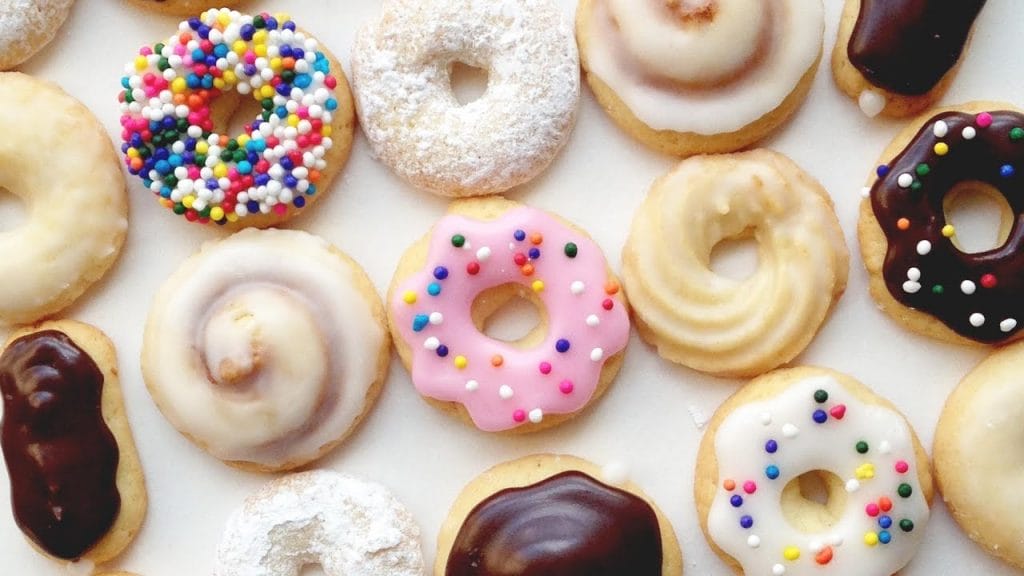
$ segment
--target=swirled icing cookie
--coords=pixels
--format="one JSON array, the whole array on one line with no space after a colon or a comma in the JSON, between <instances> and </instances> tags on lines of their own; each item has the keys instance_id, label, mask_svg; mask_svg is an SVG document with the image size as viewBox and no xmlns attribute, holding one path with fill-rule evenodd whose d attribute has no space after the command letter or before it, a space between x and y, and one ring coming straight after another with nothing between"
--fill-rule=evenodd
<instances>
[{"instance_id":1,"label":"swirled icing cookie","mask_svg":"<svg viewBox=\"0 0 1024 576\"><path fill-rule=\"evenodd\" d=\"M626 300L599 247L583 231L547 213L496 197L452 203L448 215L402 256L389 290L389 324L399 353L419 393L441 407L454 412L484 431L532 431L563 422L602 395L619 369L630 330ZM504 342L483 334L487 319L514 297L528 299L541 309L542 322L518 341Z\"/></svg>"},{"instance_id":2,"label":"swirled icing cookie","mask_svg":"<svg viewBox=\"0 0 1024 576\"><path fill-rule=\"evenodd\" d=\"M657 506L632 482L616 482L606 479L597 465L575 457L545 454L527 457L495 466L470 482L455 501L440 531L434 576L541 576L555 574L562 576L676 576L682 572L682 556L672 526Z\"/></svg>"},{"instance_id":3,"label":"swirled icing cookie","mask_svg":"<svg viewBox=\"0 0 1024 576\"><path fill-rule=\"evenodd\" d=\"M601 105L626 132L652 148L675 155L734 151L750 145L774 130L793 114L808 93L822 52L824 13L821 0L581 0L577 13L576 26L582 64L588 81Z\"/></svg>"},{"instance_id":4,"label":"swirled icing cookie","mask_svg":"<svg viewBox=\"0 0 1024 576\"><path fill-rule=\"evenodd\" d=\"M920 112L938 100L948 88L959 66L974 22L987 0L846 0L832 57L833 74L839 88L857 101L866 115L909 116Z\"/></svg>"},{"instance_id":5,"label":"swirled icing cookie","mask_svg":"<svg viewBox=\"0 0 1024 576\"><path fill-rule=\"evenodd\" d=\"M846 287L849 255L829 195L820 185L785 156L763 149L736 154L689 158L655 183L634 217L623 253L623 278L641 336L656 346L661 357L707 372L722 375L755 375L790 361L807 346ZM711 251L720 241L751 234L758 243L759 265L753 275L741 281L718 275L710 269Z\"/></svg>"},{"instance_id":6,"label":"swirled icing cookie","mask_svg":"<svg viewBox=\"0 0 1024 576\"><path fill-rule=\"evenodd\" d=\"M1024 179L1024 113L1012 105L989 102L977 102L930 112L910 123L884 151L860 208L859 233L862 255L871 278L870 291L884 311L913 331L951 342L996 344L1019 338L1024 324L1024 255L1021 251L1024 229L1014 224L1024 212ZM955 205L962 193L974 190L1006 199L1011 211L1002 215L1005 242L995 249L970 254L960 246L955 227L946 219L946 206Z\"/></svg>"},{"instance_id":7,"label":"swirled icing cookie","mask_svg":"<svg viewBox=\"0 0 1024 576\"><path fill-rule=\"evenodd\" d=\"M201 252L185 261L160 289L151 307L143 343L142 366L146 384L158 407L177 429L210 453L234 466L259 470L280 470L298 467L324 455L352 432L378 396L386 375L389 347L381 303L370 280L354 261L324 240L304 232L280 230L246 230L223 240L206 244Z\"/></svg>"},{"instance_id":8,"label":"swirled icing cookie","mask_svg":"<svg viewBox=\"0 0 1024 576\"><path fill-rule=\"evenodd\" d=\"M922 539L933 494L928 459L912 428L891 404L848 376L819 368L796 368L766 373L739 390L717 410L702 439L695 476L695 498L701 526L716 552L739 573L794 576L829 574L887 576L898 572L912 559ZM823 503L807 495L815 486L827 496Z\"/></svg>"}]
</instances>

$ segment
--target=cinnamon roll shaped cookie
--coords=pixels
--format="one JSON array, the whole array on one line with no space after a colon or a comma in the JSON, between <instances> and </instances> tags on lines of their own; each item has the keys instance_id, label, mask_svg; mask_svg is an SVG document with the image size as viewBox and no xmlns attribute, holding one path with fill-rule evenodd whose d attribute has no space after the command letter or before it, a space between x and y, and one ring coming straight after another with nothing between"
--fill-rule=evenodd
<instances>
[{"instance_id":1,"label":"cinnamon roll shaped cookie","mask_svg":"<svg viewBox=\"0 0 1024 576\"><path fill-rule=\"evenodd\" d=\"M148 389L162 412L181 433L227 464L247 469L274 471L294 468L315 460L337 445L354 429L378 395L386 374L389 347L382 304L369 278L354 261L322 239L303 232L279 230L247 230L218 242L210 243L188 260L166 281L156 297L147 322L141 362Z\"/></svg>"}]
</instances>

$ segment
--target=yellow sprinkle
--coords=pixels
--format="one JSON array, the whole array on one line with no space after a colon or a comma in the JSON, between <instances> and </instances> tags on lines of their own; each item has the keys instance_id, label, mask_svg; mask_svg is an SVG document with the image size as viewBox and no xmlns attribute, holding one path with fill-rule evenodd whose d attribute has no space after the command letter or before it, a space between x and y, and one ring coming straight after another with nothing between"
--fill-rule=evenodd
<instances>
[{"instance_id":1,"label":"yellow sprinkle","mask_svg":"<svg viewBox=\"0 0 1024 576\"><path fill-rule=\"evenodd\" d=\"M941 232L943 236L949 238L955 235L955 228L951 225L947 224L942 228Z\"/></svg>"},{"instance_id":2,"label":"yellow sprinkle","mask_svg":"<svg viewBox=\"0 0 1024 576\"><path fill-rule=\"evenodd\" d=\"M250 137L246 134L242 134L237 137L237 142L240 147L244 147L250 141Z\"/></svg>"},{"instance_id":3,"label":"yellow sprinkle","mask_svg":"<svg viewBox=\"0 0 1024 576\"><path fill-rule=\"evenodd\" d=\"M187 84L185 79L181 77L177 77L172 81L171 86L172 92L177 93L181 93L185 92L187 88Z\"/></svg>"},{"instance_id":4,"label":"yellow sprinkle","mask_svg":"<svg viewBox=\"0 0 1024 576\"><path fill-rule=\"evenodd\" d=\"M282 68L282 59L275 57L270 60L269 64L272 69L279 72Z\"/></svg>"},{"instance_id":5,"label":"yellow sprinkle","mask_svg":"<svg viewBox=\"0 0 1024 576\"><path fill-rule=\"evenodd\" d=\"M265 57L267 54L267 48L265 44L260 43L254 46L254 51L257 56L261 57Z\"/></svg>"},{"instance_id":6,"label":"yellow sprinkle","mask_svg":"<svg viewBox=\"0 0 1024 576\"><path fill-rule=\"evenodd\" d=\"M226 27L230 24L231 18L229 13L220 13L217 20L222 25Z\"/></svg>"},{"instance_id":7,"label":"yellow sprinkle","mask_svg":"<svg viewBox=\"0 0 1024 576\"><path fill-rule=\"evenodd\" d=\"M783 550L783 555L786 560L793 561L797 560L800 556L800 551L797 547L793 546L788 546Z\"/></svg>"},{"instance_id":8,"label":"yellow sprinkle","mask_svg":"<svg viewBox=\"0 0 1024 576\"><path fill-rule=\"evenodd\" d=\"M232 45L232 50L240 56L244 55L247 49L247 45L245 41L240 40L236 40Z\"/></svg>"},{"instance_id":9,"label":"yellow sprinkle","mask_svg":"<svg viewBox=\"0 0 1024 576\"><path fill-rule=\"evenodd\" d=\"M253 42L259 44L265 44L267 37L267 32L264 28L254 33L253 38Z\"/></svg>"},{"instance_id":10,"label":"yellow sprinkle","mask_svg":"<svg viewBox=\"0 0 1024 576\"><path fill-rule=\"evenodd\" d=\"M277 12L274 17L279 23L280 26L287 22L291 20L290 15L284 12Z\"/></svg>"},{"instance_id":11,"label":"yellow sprinkle","mask_svg":"<svg viewBox=\"0 0 1024 576\"><path fill-rule=\"evenodd\" d=\"M300 120L298 116L294 114L292 114L288 116L287 121L288 125L294 127L298 125Z\"/></svg>"},{"instance_id":12,"label":"yellow sprinkle","mask_svg":"<svg viewBox=\"0 0 1024 576\"><path fill-rule=\"evenodd\" d=\"M233 85L237 83L237 77L232 70L225 70L222 76L223 80L230 85Z\"/></svg>"},{"instance_id":13,"label":"yellow sprinkle","mask_svg":"<svg viewBox=\"0 0 1024 576\"><path fill-rule=\"evenodd\" d=\"M855 472L856 478L860 480L872 479L875 475L875 468L873 464L869 463L865 463L858 467Z\"/></svg>"},{"instance_id":14,"label":"yellow sprinkle","mask_svg":"<svg viewBox=\"0 0 1024 576\"><path fill-rule=\"evenodd\" d=\"M864 536L864 542L869 546L876 546L879 540L877 534L873 532L867 532Z\"/></svg>"},{"instance_id":15,"label":"yellow sprinkle","mask_svg":"<svg viewBox=\"0 0 1024 576\"><path fill-rule=\"evenodd\" d=\"M219 221L224 219L225 215L224 210L220 207L213 207L210 212L210 217L215 221Z\"/></svg>"},{"instance_id":16,"label":"yellow sprinkle","mask_svg":"<svg viewBox=\"0 0 1024 576\"><path fill-rule=\"evenodd\" d=\"M332 127L329 125L324 125L322 129L321 130L321 135L324 137L330 137L332 133Z\"/></svg>"},{"instance_id":17,"label":"yellow sprinkle","mask_svg":"<svg viewBox=\"0 0 1024 576\"><path fill-rule=\"evenodd\" d=\"M459 369L464 369L468 365L468 361L465 356L460 355L455 357L454 362L455 367Z\"/></svg>"},{"instance_id":18,"label":"yellow sprinkle","mask_svg":"<svg viewBox=\"0 0 1024 576\"><path fill-rule=\"evenodd\" d=\"M260 88L259 92L262 98L272 98L276 92L273 87L269 85L265 85Z\"/></svg>"},{"instance_id":19,"label":"yellow sprinkle","mask_svg":"<svg viewBox=\"0 0 1024 576\"><path fill-rule=\"evenodd\" d=\"M221 78L215 78L213 82L214 87L218 89L222 89L225 87L225 83L223 79Z\"/></svg>"},{"instance_id":20,"label":"yellow sprinkle","mask_svg":"<svg viewBox=\"0 0 1024 576\"><path fill-rule=\"evenodd\" d=\"M417 297L415 292L411 291L406 291L403 295L403 301L408 304L413 304L417 301Z\"/></svg>"},{"instance_id":21,"label":"yellow sprinkle","mask_svg":"<svg viewBox=\"0 0 1024 576\"><path fill-rule=\"evenodd\" d=\"M221 178L227 176L228 171L227 167L224 163L220 163L213 168L213 173L216 178Z\"/></svg>"},{"instance_id":22,"label":"yellow sprinkle","mask_svg":"<svg viewBox=\"0 0 1024 576\"><path fill-rule=\"evenodd\" d=\"M199 141L196 145L196 152L200 154L206 154L208 151L208 143L205 141Z\"/></svg>"},{"instance_id":23,"label":"yellow sprinkle","mask_svg":"<svg viewBox=\"0 0 1024 576\"><path fill-rule=\"evenodd\" d=\"M227 220L230 222L236 222L239 220L239 216L235 212L231 212L227 214Z\"/></svg>"},{"instance_id":24,"label":"yellow sprinkle","mask_svg":"<svg viewBox=\"0 0 1024 576\"><path fill-rule=\"evenodd\" d=\"M126 153L128 157L133 158L139 157L139 153L137 149L133 148L129 148L127 152Z\"/></svg>"},{"instance_id":25,"label":"yellow sprinkle","mask_svg":"<svg viewBox=\"0 0 1024 576\"><path fill-rule=\"evenodd\" d=\"M943 142L938 142L940 143L935 144L934 149L935 153L940 156L943 156L947 154L949 150L949 148L947 144Z\"/></svg>"},{"instance_id":26,"label":"yellow sprinkle","mask_svg":"<svg viewBox=\"0 0 1024 576\"><path fill-rule=\"evenodd\" d=\"M187 195L189 196L185 196L182 200L182 204L187 208L191 208L195 200L195 197L191 195Z\"/></svg>"},{"instance_id":27,"label":"yellow sprinkle","mask_svg":"<svg viewBox=\"0 0 1024 576\"><path fill-rule=\"evenodd\" d=\"M535 280L531 285L532 289L536 292L540 292L544 290L544 282L540 280Z\"/></svg>"},{"instance_id":28,"label":"yellow sprinkle","mask_svg":"<svg viewBox=\"0 0 1024 576\"><path fill-rule=\"evenodd\" d=\"M174 204L170 199L162 198L160 198L160 202L163 206L167 208L171 208Z\"/></svg>"},{"instance_id":29,"label":"yellow sprinkle","mask_svg":"<svg viewBox=\"0 0 1024 576\"><path fill-rule=\"evenodd\" d=\"M135 67L137 71L141 71L145 70L148 66L148 61L147 57L140 55L135 58Z\"/></svg>"}]
</instances>

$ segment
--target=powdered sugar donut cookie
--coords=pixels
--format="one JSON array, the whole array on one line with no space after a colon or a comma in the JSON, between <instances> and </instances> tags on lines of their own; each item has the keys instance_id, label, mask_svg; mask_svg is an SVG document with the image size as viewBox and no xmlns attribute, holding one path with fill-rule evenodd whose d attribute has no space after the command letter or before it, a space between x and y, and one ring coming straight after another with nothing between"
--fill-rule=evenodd
<instances>
[{"instance_id":1,"label":"powdered sugar donut cookie","mask_svg":"<svg viewBox=\"0 0 1024 576\"><path fill-rule=\"evenodd\" d=\"M574 124L579 96L579 58L570 25L550 0L426 0L415 2L388 0L383 3L381 18L360 30L352 53L353 81L361 126L377 156L413 185L444 196L465 196L497 193L526 182L544 170L565 143ZM456 61L488 71L488 89L479 99L461 106L452 93L450 75Z\"/></svg>"},{"instance_id":2,"label":"powdered sugar donut cookie","mask_svg":"<svg viewBox=\"0 0 1024 576\"><path fill-rule=\"evenodd\" d=\"M229 519L218 549L214 576L296 575L307 564L319 564L327 576L421 576L424 572L419 528L410 513L381 485L326 470L314 470L283 477L270 483L249 498Z\"/></svg>"},{"instance_id":3,"label":"powdered sugar donut cookie","mask_svg":"<svg viewBox=\"0 0 1024 576\"><path fill-rule=\"evenodd\" d=\"M621 128L648 146L667 153L684 156L699 153L735 151L754 143L779 126L794 113L809 92L822 51L824 12L822 0L670 0L666 1L602 0L580 0L575 22L585 76L599 102Z\"/></svg>"},{"instance_id":4,"label":"powdered sugar donut cookie","mask_svg":"<svg viewBox=\"0 0 1024 576\"><path fill-rule=\"evenodd\" d=\"M630 332L626 300L599 247L583 231L547 213L496 197L454 202L445 218L402 256L389 290L389 324L399 353L418 391L426 398L486 431L533 431L566 421L604 393L619 369ZM531 332L511 343L484 335L486 321L509 300L518 297L531 301L540 310L541 321Z\"/></svg>"},{"instance_id":5,"label":"powdered sugar donut cookie","mask_svg":"<svg viewBox=\"0 0 1024 576\"><path fill-rule=\"evenodd\" d=\"M10 69L27 60L51 41L71 11L75 0L0 0L0 70Z\"/></svg>"},{"instance_id":6,"label":"powdered sugar donut cookie","mask_svg":"<svg viewBox=\"0 0 1024 576\"><path fill-rule=\"evenodd\" d=\"M772 372L754 379L722 404L712 419L701 442L695 474L694 494L701 526L713 549L738 573L798 576L828 573L885 576L896 573L911 561L924 536L933 490L927 455L909 424L892 405L849 376L825 369L804 367ZM825 493L825 503L804 495L816 491Z\"/></svg>"}]
</instances>

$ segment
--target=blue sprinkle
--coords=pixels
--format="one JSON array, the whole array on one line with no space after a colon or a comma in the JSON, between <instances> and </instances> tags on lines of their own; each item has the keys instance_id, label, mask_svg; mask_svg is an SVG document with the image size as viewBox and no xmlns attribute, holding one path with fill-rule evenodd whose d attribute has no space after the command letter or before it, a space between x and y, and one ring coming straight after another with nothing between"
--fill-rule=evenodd
<instances>
[{"instance_id":1,"label":"blue sprinkle","mask_svg":"<svg viewBox=\"0 0 1024 576\"><path fill-rule=\"evenodd\" d=\"M252 40L256 30L252 24L246 24L241 27L240 31L240 35L243 40L248 41Z\"/></svg>"},{"instance_id":2,"label":"blue sprinkle","mask_svg":"<svg viewBox=\"0 0 1024 576\"><path fill-rule=\"evenodd\" d=\"M570 344L569 340L565 339L559 339L556 343L556 350L561 353L567 352L570 348Z\"/></svg>"},{"instance_id":3,"label":"blue sprinkle","mask_svg":"<svg viewBox=\"0 0 1024 576\"><path fill-rule=\"evenodd\" d=\"M214 47L214 55L218 58L224 58L227 54L229 50L227 44L219 44Z\"/></svg>"},{"instance_id":4,"label":"blue sprinkle","mask_svg":"<svg viewBox=\"0 0 1024 576\"><path fill-rule=\"evenodd\" d=\"M1012 178L1015 174L1015 170L1012 165L1006 164L1008 165L1003 165L1000 169L1000 175L1004 178Z\"/></svg>"},{"instance_id":5,"label":"blue sprinkle","mask_svg":"<svg viewBox=\"0 0 1024 576\"><path fill-rule=\"evenodd\" d=\"M131 88L130 84L129 77L125 76L126 77L122 77L121 84L123 88L127 90Z\"/></svg>"},{"instance_id":6,"label":"blue sprinkle","mask_svg":"<svg viewBox=\"0 0 1024 576\"><path fill-rule=\"evenodd\" d=\"M441 345L437 348L436 352L439 357L445 357L448 355L449 351L448 347L445 345Z\"/></svg>"},{"instance_id":7,"label":"blue sprinkle","mask_svg":"<svg viewBox=\"0 0 1024 576\"><path fill-rule=\"evenodd\" d=\"M878 522L879 526L884 529L889 529L892 525L892 520L890 516L884 515L878 518Z\"/></svg>"},{"instance_id":8,"label":"blue sprinkle","mask_svg":"<svg viewBox=\"0 0 1024 576\"><path fill-rule=\"evenodd\" d=\"M163 175L171 172L172 170L170 163L165 160L161 160L156 163L155 168L156 171Z\"/></svg>"},{"instance_id":9,"label":"blue sprinkle","mask_svg":"<svg viewBox=\"0 0 1024 576\"><path fill-rule=\"evenodd\" d=\"M290 174L285 176L284 181L284 185L289 188L296 188L298 184L298 179Z\"/></svg>"},{"instance_id":10,"label":"blue sprinkle","mask_svg":"<svg viewBox=\"0 0 1024 576\"><path fill-rule=\"evenodd\" d=\"M279 95L283 96L288 97L291 93L292 88L290 84L286 83L282 83L277 86L276 90Z\"/></svg>"},{"instance_id":11,"label":"blue sprinkle","mask_svg":"<svg viewBox=\"0 0 1024 576\"><path fill-rule=\"evenodd\" d=\"M886 544L890 543L892 538L890 532L883 530L878 535L879 540L882 544Z\"/></svg>"},{"instance_id":12,"label":"blue sprinkle","mask_svg":"<svg viewBox=\"0 0 1024 576\"><path fill-rule=\"evenodd\" d=\"M338 101L334 98L329 98L325 103L325 108L330 111L336 110L338 106Z\"/></svg>"},{"instance_id":13,"label":"blue sprinkle","mask_svg":"<svg viewBox=\"0 0 1024 576\"><path fill-rule=\"evenodd\" d=\"M268 30L276 30L278 26L278 22L277 21L274 17L271 17L266 19L266 26Z\"/></svg>"},{"instance_id":14,"label":"blue sprinkle","mask_svg":"<svg viewBox=\"0 0 1024 576\"><path fill-rule=\"evenodd\" d=\"M823 410L818 409L813 414L813 419L816 423L820 424L825 423L828 419L828 414Z\"/></svg>"},{"instance_id":15,"label":"blue sprinkle","mask_svg":"<svg viewBox=\"0 0 1024 576\"><path fill-rule=\"evenodd\" d=\"M528 255L531 260L535 260L540 258L541 253L539 249L535 247L529 250Z\"/></svg>"},{"instance_id":16,"label":"blue sprinkle","mask_svg":"<svg viewBox=\"0 0 1024 576\"><path fill-rule=\"evenodd\" d=\"M294 164L290 157L283 157L279 162L282 167L286 170L291 170L294 168Z\"/></svg>"},{"instance_id":17,"label":"blue sprinkle","mask_svg":"<svg viewBox=\"0 0 1024 576\"><path fill-rule=\"evenodd\" d=\"M293 204L296 208L300 208L304 207L306 202L304 197L300 196L293 198Z\"/></svg>"},{"instance_id":18,"label":"blue sprinkle","mask_svg":"<svg viewBox=\"0 0 1024 576\"><path fill-rule=\"evenodd\" d=\"M294 82L295 86L303 89L307 88L311 85L312 81L312 77L307 74L300 74L295 77Z\"/></svg>"},{"instance_id":19,"label":"blue sprinkle","mask_svg":"<svg viewBox=\"0 0 1024 576\"><path fill-rule=\"evenodd\" d=\"M519 229L515 230L514 235L515 240L519 241L523 241L524 240L526 236L525 231L521 230L522 229Z\"/></svg>"},{"instance_id":20,"label":"blue sprinkle","mask_svg":"<svg viewBox=\"0 0 1024 576\"><path fill-rule=\"evenodd\" d=\"M889 166L885 165L881 165L876 169L876 173L878 177L883 178L890 172Z\"/></svg>"},{"instance_id":21,"label":"blue sprinkle","mask_svg":"<svg viewBox=\"0 0 1024 576\"><path fill-rule=\"evenodd\" d=\"M310 184L306 193L306 195L310 196L315 195L317 191L317 187L315 186L316 185Z\"/></svg>"},{"instance_id":22,"label":"blue sprinkle","mask_svg":"<svg viewBox=\"0 0 1024 576\"><path fill-rule=\"evenodd\" d=\"M259 203L253 200L249 200L246 205L247 208L250 213L259 213Z\"/></svg>"},{"instance_id":23,"label":"blue sprinkle","mask_svg":"<svg viewBox=\"0 0 1024 576\"><path fill-rule=\"evenodd\" d=\"M772 454L776 452L778 448L778 443L774 440L768 440L765 445L765 449L767 453L771 453Z\"/></svg>"},{"instance_id":24,"label":"blue sprinkle","mask_svg":"<svg viewBox=\"0 0 1024 576\"><path fill-rule=\"evenodd\" d=\"M237 163L236 167L239 173L244 174L249 174L252 170L252 164L248 161L244 160Z\"/></svg>"},{"instance_id":25,"label":"blue sprinkle","mask_svg":"<svg viewBox=\"0 0 1024 576\"><path fill-rule=\"evenodd\" d=\"M258 174L254 177L254 181L257 186L262 186L267 184L270 180L269 175L265 174Z\"/></svg>"},{"instance_id":26,"label":"blue sprinkle","mask_svg":"<svg viewBox=\"0 0 1024 576\"><path fill-rule=\"evenodd\" d=\"M780 474L779 468L775 465L770 465L766 467L765 472L767 478L773 480L777 479Z\"/></svg>"},{"instance_id":27,"label":"blue sprinkle","mask_svg":"<svg viewBox=\"0 0 1024 576\"><path fill-rule=\"evenodd\" d=\"M734 507L738 508L738 507L742 506L743 502L743 498L738 495L733 495L730 499L730 504Z\"/></svg>"},{"instance_id":28,"label":"blue sprinkle","mask_svg":"<svg viewBox=\"0 0 1024 576\"><path fill-rule=\"evenodd\" d=\"M449 275L448 269L443 266L439 266L434 269L433 273L434 277L438 280L445 280Z\"/></svg>"},{"instance_id":29,"label":"blue sprinkle","mask_svg":"<svg viewBox=\"0 0 1024 576\"><path fill-rule=\"evenodd\" d=\"M292 56L292 49L290 45L284 44L279 49L279 54L281 58L287 58Z\"/></svg>"},{"instance_id":30,"label":"blue sprinkle","mask_svg":"<svg viewBox=\"0 0 1024 576\"><path fill-rule=\"evenodd\" d=\"M204 24L199 27L197 31L198 35L203 39L208 39L211 28Z\"/></svg>"},{"instance_id":31,"label":"blue sprinkle","mask_svg":"<svg viewBox=\"0 0 1024 576\"><path fill-rule=\"evenodd\" d=\"M191 57L194 61L203 62L205 59L205 53L201 49L197 48L192 51Z\"/></svg>"},{"instance_id":32,"label":"blue sprinkle","mask_svg":"<svg viewBox=\"0 0 1024 576\"><path fill-rule=\"evenodd\" d=\"M168 163L173 167L178 167L182 166L184 162L182 157L176 154L172 154L168 159Z\"/></svg>"},{"instance_id":33,"label":"blue sprinkle","mask_svg":"<svg viewBox=\"0 0 1024 576\"><path fill-rule=\"evenodd\" d=\"M754 522L752 517L748 515L745 515L740 518L740 524L742 528L747 529L751 528Z\"/></svg>"},{"instance_id":34,"label":"blue sprinkle","mask_svg":"<svg viewBox=\"0 0 1024 576\"><path fill-rule=\"evenodd\" d=\"M422 314L417 314L413 320L413 331L417 332L421 331L429 322L429 316Z\"/></svg>"},{"instance_id":35,"label":"blue sprinkle","mask_svg":"<svg viewBox=\"0 0 1024 576\"><path fill-rule=\"evenodd\" d=\"M432 296L438 296L441 292L441 288L440 284L434 282L429 284L427 288L427 292Z\"/></svg>"},{"instance_id":36,"label":"blue sprinkle","mask_svg":"<svg viewBox=\"0 0 1024 576\"><path fill-rule=\"evenodd\" d=\"M295 21L288 21L283 24L282 28L289 30L294 31L296 30L296 26L294 22Z\"/></svg>"},{"instance_id":37,"label":"blue sprinkle","mask_svg":"<svg viewBox=\"0 0 1024 576\"><path fill-rule=\"evenodd\" d=\"M165 186L161 188L160 196L164 198L169 198L171 194L171 188Z\"/></svg>"},{"instance_id":38,"label":"blue sprinkle","mask_svg":"<svg viewBox=\"0 0 1024 576\"><path fill-rule=\"evenodd\" d=\"M257 67L253 64L246 64L243 68L244 74L251 77L255 75L258 71Z\"/></svg>"},{"instance_id":39,"label":"blue sprinkle","mask_svg":"<svg viewBox=\"0 0 1024 576\"><path fill-rule=\"evenodd\" d=\"M202 22L198 18L194 17L188 20L189 27L193 30L198 30L201 25L202 27Z\"/></svg>"}]
</instances>

